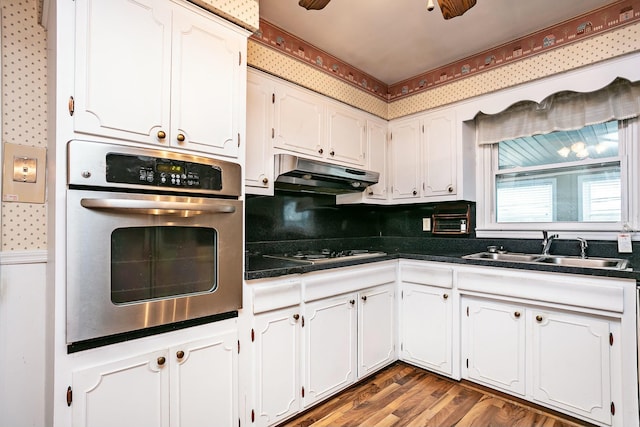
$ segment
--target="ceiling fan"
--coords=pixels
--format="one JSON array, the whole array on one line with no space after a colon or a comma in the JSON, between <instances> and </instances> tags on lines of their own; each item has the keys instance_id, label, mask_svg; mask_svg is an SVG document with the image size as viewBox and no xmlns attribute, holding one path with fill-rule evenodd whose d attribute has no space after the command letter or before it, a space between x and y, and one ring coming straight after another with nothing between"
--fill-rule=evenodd
<instances>
[{"instance_id":1,"label":"ceiling fan","mask_svg":"<svg viewBox=\"0 0 640 427\"><path fill-rule=\"evenodd\" d=\"M476 4L476 0L437 0L442 14L445 19L450 19L463 14ZM299 5L308 10L312 9L317 10L323 9L331 0L299 0ZM433 10L433 1L429 0L427 8L429 10Z\"/></svg>"}]
</instances>

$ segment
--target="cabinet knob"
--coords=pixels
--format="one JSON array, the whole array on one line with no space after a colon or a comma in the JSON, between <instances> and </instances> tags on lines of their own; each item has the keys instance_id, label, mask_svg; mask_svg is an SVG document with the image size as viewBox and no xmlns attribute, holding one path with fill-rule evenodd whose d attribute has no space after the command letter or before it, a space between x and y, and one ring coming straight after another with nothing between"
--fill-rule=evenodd
<instances>
[{"instance_id":1,"label":"cabinet knob","mask_svg":"<svg viewBox=\"0 0 640 427\"><path fill-rule=\"evenodd\" d=\"M323 154L324 151L321 147L318 151L319 154Z\"/></svg>"},{"instance_id":2,"label":"cabinet knob","mask_svg":"<svg viewBox=\"0 0 640 427\"><path fill-rule=\"evenodd\" d=\"M176 352L176 355L177 359L183 359L185 354L184 355L184 351L180 350Z\"/></svg>"},{"instance_id":3,"label":"cabinet knob","mask_svg":"<svg viewBox=\"0 0 640 427\"><path fill-rule=\"evenodd\" d=\"M514 315L517 319L518 318L521 316L521 313L517 311L515 313L514 311Z\"/></svg>"},{"instance_id":4,"label":"cabinet knob","mask_svg":"<svg viewBox=\"0 0 640 427\"><path fill-rule=\"evenodd\" d=\"M453 186L448 186L447 191L450 193L452 193L454 190Z\"/></svg>"},{"instance_id":5,"label":"cabinet knob","mask_svg":"<svg viewBox=\"0 0 640 427\"><path fill-rule=\"evenodd\" d=\"M539 315L536 316L536 321L541 322L542 322L543 318L543 316Z\"/></svg>"},{"instance_id":6,"label":"cabinet knob","mask_svg":"<svg viewBox=\"0 0 640 427\"><path fill-rule=\"evenodd\" d=\"M293 317L293 319L297 321L298 319L299 321L300 315L298 314L294 314Z\"/></svg>"},{"instance_id":7,"label":"cabinet knob","mask_svg":"<svg viewBox=\"0 0 640 427\"><path fill-rule=\"evenodd\" d=\"M184 142L185 140L186 139L184 134L180 133L179 133L176 138L178 142Z\"/></svg>"},{"instance_id":8,"label":"cabinet knob","mask_svg":"<svg viewBox=\"0 0 640 427\"><path fill-rule=\"evenodd\" d=\"M269 179L265 177L262 179L262 183L265 185L267 185L269 181Z\"/></svg>"},{"instance_id":9,"label":"cabinet knob","mask_svg":"<svg viewBox=\"0 0 640 427\"><path fill-rule=\"evenodd\" d=\"M160 140L162 140L166 138L166 133L163 131L161 130L157 132L157 138Z\"/></svg>"},{"instance_id":10,"label":"cabinet knob","mask_svg":"<svg viewBox=\"0 0 640 427\"><path fill-rule=\"evenodd\" d=\"M336 155L335 154L335 151L332 150L329 154L332 156Z\"/></svg>"},{"instance_id":11,"label":"cabinet knob","mask_svg":"<svg viewBox=\"0 0 640 427\"><path fill-rule=\"evenodd\" d=\"M355 305L355 300L351 300L348 302L352 305Z\"/></svg>"},{"instance_id":12,"label":"cabinet knob","mask_svg":"<svg viewBox=\"0 0 640 427\"><path fill-rule=\"evenodd\" d=\"M444 300L448 299L449 295L445 293L444 295L443 293L443 299L446 299Z\"/></svg>"},{"instance_id":13,"label":"cabinet knob","mask_svg":"<svg viewBox=\"0 0 640 427\"><path fill-rule=\"evenodd\" d=\"M374 194L373 191L369 191L367 194L369 195L367 196L372 196Z\"/></svg>"},{"instance_id":14,"label":"cabinet knob","mask_svg":"<svg viewBox=\"0 0 640 427\"><path fill-rule=\"evenodd\" d=\"M162 366L164 365L166 361L165 357L161 356L157 358L157 362L158 366Z\"/></svg>"},{"instance_id":15,"label":"cabinet knob","mask_svg":"<svg viewBox=\"0 0 640 427\"><path fill-rule=\"evenodd\" d=\"M367 297L368 296L364 295L361 297L362 301L367 301Z\"/></svg>"},{"instance_id":16,"label":"cabinet knob","mask_svg":"<svg viewBox=\"0 0 640 427\"><path fill-rule=\"evenodd\" d=\"M415 197L417 194L417 190L413 190L412 193Z\"/></svg>"}]
</instances>

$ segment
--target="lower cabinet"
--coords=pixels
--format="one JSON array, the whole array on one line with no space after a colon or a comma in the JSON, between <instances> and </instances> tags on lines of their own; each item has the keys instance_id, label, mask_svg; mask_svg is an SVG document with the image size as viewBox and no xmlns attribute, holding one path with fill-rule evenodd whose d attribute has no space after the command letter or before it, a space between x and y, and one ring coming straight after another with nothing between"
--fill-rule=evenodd
<instances>
[{"instance_id":1,"label":"lower cabinet","mask_svg":"<svg viewBox=\"0 0 640 427\"><path fill-rule=\"evenodd\" d=\"M605 318L562 310L479 298L463 297L462 306L465 311L462 322L463 377L520 396L549 407L600 423L612 424L611 371L611 321Z\"/></svg>"},{"instance_id":2,"label":"lower cabinet","mask_svg":"<svg viewBox=\"0 0 640 427\"><path fill-rule=\"evenodd\" d=\"M237 331L231 331L225 334L127 358L74 372L72 377L73 411L73 427L149 426L176 427L201 426L204 419L212 425L238 425L237 374Z\"/></svg>"},{"instance_id":3,"label":"lower cabinet","mask_svg":"<svg viewBox=\"0 0 640 427\"><path fill-rule=\"evenodd\" d=\"M316 300L285 308L272 310L254 315L253 339L255 375L254 382L255 394L254 398L255 406L251 411L251 418L256 426L272 426L349 386L359 378L375 371L395 360L394 342L395 338L394 315L395 300L394 283Z\"/></svg>"}]
</instances>

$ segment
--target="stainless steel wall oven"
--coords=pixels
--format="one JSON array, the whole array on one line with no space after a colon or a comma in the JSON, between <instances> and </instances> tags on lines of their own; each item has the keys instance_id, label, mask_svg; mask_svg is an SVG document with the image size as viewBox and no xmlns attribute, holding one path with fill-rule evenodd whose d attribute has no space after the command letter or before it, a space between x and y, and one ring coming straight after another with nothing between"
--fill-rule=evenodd
<instances>
[{"instance_id":1,"label":"stainless steel wall oven","mask_svg":"<svg viewBox=\"0 0 640 427\"><path fill-rule=\"evenodd\" d=\"M69 351L129 338L128 335L192 321L208 321L235 315L242 304L243 206L241 196L241 170L238 164L230 162L160 150L72 140L68 145L68 174L66 244L67 305L66 334Z\"/></svg>"}]
</instances>

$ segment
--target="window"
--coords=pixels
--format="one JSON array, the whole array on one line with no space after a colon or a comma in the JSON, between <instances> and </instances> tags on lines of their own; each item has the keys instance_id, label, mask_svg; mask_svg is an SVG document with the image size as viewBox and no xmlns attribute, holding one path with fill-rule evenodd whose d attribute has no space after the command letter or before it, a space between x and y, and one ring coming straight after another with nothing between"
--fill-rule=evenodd
<instances>
[{"instance_id":1,"label":"window","mask_svg":"<svg viewBox=\"0 0 640 427\"><path fill-rule=\"evenodd\" d=\"M620 221L621 199L619 142L617 121L588 126L572 131L558 131L547 134L502 141L495 145L493 154L497 161L494 178L496 199L495 208L497 223L509 222L513 223L605 221L603 222Z\"/></svg>"}]
</instances>

